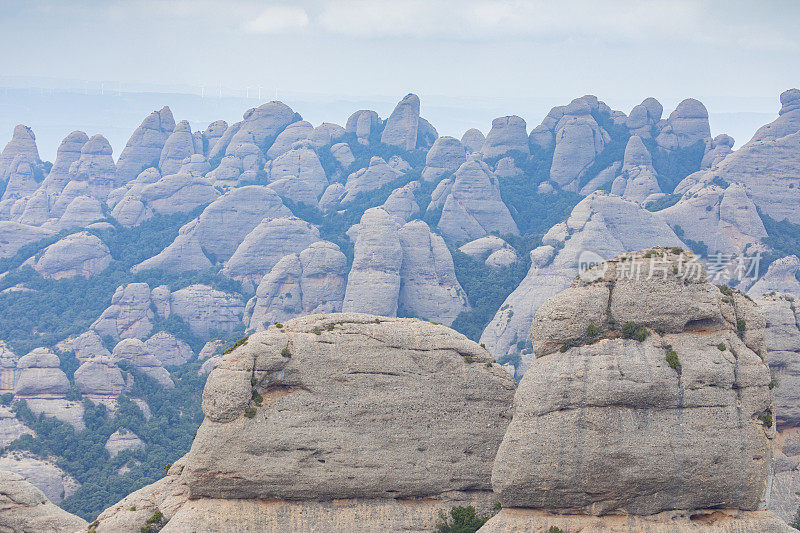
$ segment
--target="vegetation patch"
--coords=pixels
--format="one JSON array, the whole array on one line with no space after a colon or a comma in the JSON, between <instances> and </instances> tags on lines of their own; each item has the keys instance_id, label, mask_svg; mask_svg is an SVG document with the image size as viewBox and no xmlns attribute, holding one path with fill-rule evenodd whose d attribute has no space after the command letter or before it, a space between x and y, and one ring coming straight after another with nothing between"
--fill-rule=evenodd
<instances>
[{"instance_id":1,"label":"vegetation patch","mask_svg":"<svg viewBox=\"0 0 800 533\"><path fill-rule=\"evenodd\" d=\"M448 516L444 511L439 511L439 519L436 525L435 533L475 533L489 520L489 516L478 517L476 510L473 506L462 507L458 506L451 509Z\"/></svg>"},{"instance_id":2,"label":"vegetation patch","mask_svg":"<svg viewBox=\"0 0 800 533\"><path fill-rule=\"evenodd\" d=\"M237 341L223 352L223 355L226 355L230 353L239 347L242 346L246 345L249 338L249 336L245 336Z\"/></svg>"},{"instance_id":3,"label":"vegetation patch","mask_svg":"<svg viewBox=\"0 0 800 533\"><path fill-rule=\"evenodd\" d=\"M89 521L93 520L102 511L131 493L162 478L164 474L163 465L174 462L189 450L193 436L204 417L200 407L205 376L198 376L200 363L192 362L175 369L170 373L176 387L166 390L156 381L129 364L121 363L123 370L134 377L131 391L119 397L113 414L103 405L83 399L85 430L77 431L71 425L54 418L40 416L32 412L24 400L14 402L12 408L18 418L35 432L37 436L23 435L1 451L26 450L40 457L57 456L57 465L82 484L79 489L60 504L62 508ZM111 434L123 427L136 434L146 444L143 450L124 450L111 459L103 446ZM147 402L152 416L147 420L133 398L141 398ZM118 476L118 470L126 465L131 470Z\"/></svg>"},{"instance_id":4,"label":"vegetation patch","mask_svg":"<svg viewBox=\"0 0 800 533\"><path fill-rule=\"evenodd\" d=\"M679 360L678 355L673 349L669 349L666 356L666 360L669 365L672 369L678 371L681 367Z\"/></svg>"},{"instance_id":5,"label":"vegetation patch","mask_svg":"<svg viewBox=\"0 0 800 533\"><path fill-rule=\"evenodd\" d=\"M162 513L160 510L156 510L153 515L146 520L144 526L140 528L140 533L156 533L162 529L166 522Z\"/></svg>"},{"instance_id":6,"label":"vegetation patch","mask_svg":"<svg viewBox=\"0 0 800 533\"><path fill-rule=\"evenodd\" d=\"M624 339L633 339L639 342L644 342L649 334L647 329L645 326L639 325L633 322L627 322L623 324L621 331Z\"/></svg>"}]
</instances>

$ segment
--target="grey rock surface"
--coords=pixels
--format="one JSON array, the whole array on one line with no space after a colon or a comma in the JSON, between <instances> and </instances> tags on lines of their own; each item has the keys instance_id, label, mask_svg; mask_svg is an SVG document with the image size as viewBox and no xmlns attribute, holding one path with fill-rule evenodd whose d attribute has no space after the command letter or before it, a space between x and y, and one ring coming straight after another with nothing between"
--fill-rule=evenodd
<instances>
[{"instance_id":1,"label":"grey rock surface","mask_svg":"<svg viewBox=\"0 0 800 533\"><path fill-rule=\"evenodd\" d=\"M257 284L265 274L271 270L283 256L293 253L298 253L314 242L320 240L319 230L313 225L296 217L264 218L244 239L222 269L221 273L233 279L250 281Z\"/></svg>"},{"instance_id":2,"label":"grey rock surface","mask_svg":"<svg viewBox=\"0 0 800 533\"><path fill-rule=\"evenodd\" d=\"M0 257L8 257L12 256L24 245L39 241L54 234L52 230L47 229L11 221L0 221Z\"/></svg>"},{"instance_id":3,"label":"grey rock surface","mask_svg":"<svg viewBox=\"0 0 800 533\"><path fill-rule=\"evenodd\" d=\"M431 232L427 224L419 219L406 224L398 231L402 252L402 262L400 270L401 284L399 291L398 306L414 316L433 321L437 321L449 326L460 313L470 309L466 294L456 278L452 257L442 237Z\"/></svg>"},{"instance_id":4,"label":"grey rock surface","mask_svg":"<svg viewBox=\"0 0 800 533\"><path fill-rule=\"evenodd\" d=\"M50 279L58 279L77 276L90 277L102 272L111 264L112 258L108 247L96 236L87 232L79 232L68 236L45 248L35 261L33 267L42 277Z\"/></svg>"},{"instance_id":5,"label":"grey rock surface","mask_svg":"<svg viewBox=\"0 0 800 533\"><path fill-rule=\"evenodd\" d=\"M401 223L405 223L415 216L420 213L420 208L416 200L415 192L421 187L420 182L416 181L412 181L404 186L394 190L381 207L391 215L397 218Z\"/></svg>"},{"instance_id":6,"label":"grey rock surface","mask_svg":"<svg viewBox=\"0 0 800 533\"><path fill-rule=\"evenodd\" d=\"M413 94L408 94L398 103L392 113L387 120L381 136L381 142L408 151L414 150L417 145L418 132L420 121L420 101L418 96Z\"/></svg>"},{"instance_id":7,"label":"grey rock surface","mask_svg":"<svg viewBox=\"0 0 800 533\"><path fill-rule=\"evenodd\" d=\"M41 163L39 156L34 134L31 128L21 124L14 127L11 140L7 143L0 155L0 181L7 182L12 171L12 165L15 159L20 162L23 161L35 166Z\"/></svg>"},{"instance_id":8,"label":"grey rock surface","mask_svg":"<svg viewBox=\"0 0 800 533\"><path fill-rule=\"evenodd\" d=\"M289 151L295 142L310 138L314 130L313 125L306 121L298 121L287 126L282 132L278 134L274 142L267 151L265 155L270 159L274 159Z\"/></svg>"},{"instance_id":9,"label":"grey rock surface","mask_svg":"<svg viewBox=\"0 0 800 533\"><path fill-rule=\"evenodd\" d=\"M149 167L156 167L159 162L164 145L169 136L175 128L175 121L170 109L166 106L159 111L152 112L134 132L120 155L117 165L117 184L124 184L138 176L140 172Z\"/></svg>"},{"instance_id":10,"label":"grey rock surface","mask_svg":"<svg viewBox=\"0 0 800 533\"><path fill-rule=\"evenodd\" d=\"M306 145L301 145L284 152L268 164L268 171L270 182L289 178L303 182L311 188L315 197L320 197L329 184L324 170L315 152Z\"/></svg>"},{"instance_id":11,"label":"grey rock surface","mask_svg":"<svg viewBox=\"0 0 800 533\"><path fill-rule=\"evenodd\" d=\"M2 469L0 473L0 528L11 533L37 532L42 533L75 533L86 528L86 521L59 508L49 501L43 492L27 481L22 475Z\"/></svg>"},{"instance_id":12,"label":"grey rock surface","mask_svg":"<svg viewBox=\"0 0 800 533\"><path fill-rule=\"evenodd\" d=\"M377 315L396 316L401 279L400 274L403 256L399 235L400 224L382 208L371 208L366 211L361 219L359 232L355 243L353 264L347 279L347 286L342 309L346 312L363 312Z\"/></svg>"},{"instance_id":13,"label":"grey rock surface","mask_svg":"<svg viewBox=\"0 0 800 533\"><path fill-rule=\"evenodd\" d=\"M349 145L345 143L338 143L330 146L330 153L343 169L347 169L355 160Z\"/></svg>"},{"instance_id":14,"label":"grey rock surface","mask_svg":"<svg viewBox=\"0 0 800 533\"><path fill-rule=\"evenodd\" d=\"M144 342L146 350L153 354L163 365L168 366L183 365L195 356L188 344L171 334L163 331L159 331Z\"/></svg>"},{"instance_id":15,"label":"grey rock surface","mask_svg":"<svg viewBox=\"0 0 800 533\"><path fill-rule=\"evenodd\" d=\"M116 397L125 389L125 383L121 372L112 358L108 356L96 356L87 360L75 371L74 380L75 384L84 396L91 398L106 397Z\"/></svg>"},{"instance_id":16,"label":"grey rock surface","mask_svg":"<svg viewBox=\"0 0 800 533\"><path fill-rule=\"evenodd\" d=\"M183 161L195 154L202 153L202 148L195 147L195 140L193 136L189 122L184 120L179 122L175 127L163 146L158 163L158 167L164 176L177 173L180 169Z\"/></svg>"},{"instance_id":17,"label":"grey rock surface","mask_svg":"<svg viewBox=\"0 0 800 533\"><path fill-rule=\"evenodd\" d=\"M117 363L126 361L133 365L135 369L143 373L156 381L164 388L173 388L174 384L168 371L164 368L162 363L149 351L147 347L141 340L134 338L126 338L117 343L112 352L112 360Z\"/></svg>"},{"instance_id":18,"label":"grey rock surface","mask_svg":"<svg viewBox=\"0 0 800 533\"><path fill-rule=\"evenodd\" d=\"M411 319L384 319L362 314L327 314L299 318L250 336L246 343L224 357L210 375L204 393L203 407L206 417L188 454L172 466L165 478L134 493L101 514L97 531L137 531L142 521L159 509L168 521L165 531L215 531L233 519L241 529L283 532L340 531L366 532L375 530L420 533L434 528L438 510L458 505L475 505L482 513L492 506L488 480L492 459L507 424L515 383L481 347L445 327ZM253 408L253 417L244 416L245 409Z\"/></svg>"},{"instance_id":19,"label":"grey rock surface","mask_svg":"<svg viewBox=\"0 0 800 533\"><path fill-rule=\"evenodd\" d=\"M514 152L519 152L525 154L529 154L528 136L524 119L515 115L497 118L493 120L491 129L487 135L481 151L484 158L492 158L499 157Z\"/></svg>"},{"instance_id":20,"label":"grey rock surface","mask_svg":"<svg viewBox=\"0 0 800 533\"><path fill-rule=\"evenodd\" d=\"M794 295L771 292L755 299L766 318L766 357L775 380L773 391L777 426L781 429L800 426L800 302Z\"/></svg>"},{"instance_id":21,"label":"grey rock surface","mask_svg":"<svg viewBox=\"0 0 800 533\"><path fill-rule=\"evenodd\" d=\"M463 144L455 138L445 136L437 139L426 155L425 166L422 172L422 178L426 181L435 181L444 176L455 172L466 160L466 152Z\"/></svg>"},{"instance_id":22,"label":"grey rock surface","mask_svg":"<svg viewBox=\"0 0 800 533\"><path fill-rule=\"evenodd\" d=\"M51 461L40 459L27 452L17 452L10 454L6 454L0 457L0 471L12 472L20 476L43 493L47 499L57 504L61 503L63 499L72 495L81 485Z\"/></svg>"},{"instance_id":23,"label":"grey rock surface","mask_svg":"<svg viewBox=\"0 0 800 533\"><path fill-rule=\"evenodd\" d=\"M739 255L752 246L757 245L753 252L760 248L761 239L768 235L753 200L745 186L735 183L724 189L718 185L698 183L683 194L682 198L674 205L657 213L674 229L680 227L685 238L706 244L710 253L731 253Z\"/></svg>"},{"instance_id":24,"label":"grey rock surface","mask_svg":"<svg viewBox=\"0 0 800 533\"><path fill-rule=\"evenodd\" d=\"M170 300L171 313L176 315L188 324L193 333L204 339L208 339L212 329L224 333L234 330L242 321L242 316L244 309L244 301L236 294L223 292L201 284L195 284L171 293Z\"/></svg>"},{"instance_id":25,"label":"grey rock surface","mask_svg":"<svg viewBox=\"0 0 800 533\"><path fill-rule=\"evenodd\" d=\"M798 272L800 272L800 260L797 256L791 255L774 261L769 266L766 273L754 284L748 289L748 295L754 298L757 298L768 292L773 292L790 294L797 298L800 298L800 279L798 279Z\"/></svg>"},{"instance_id":26,"label":"grey rock surface","mask_svg":"<svg viewBox=\"0 0 800 533\"><path fill-rule=\"evenodd\" d=\"M273 101L249 110L244 114L241 126L231 138L226 150L226 155L231 155L237 147L243 144L253 144L264 152L268 150L276 136L290 124L296 121L295 113L289 106L277 101Z\"/></svg>"},{"instance_id":27,"label":"grey rock surface","mask_svg":"<svg viewBox=\"0 0 800 533\"><path fill-rule=\"evenodd\" d=\"M653 245L686 247L669 226L654 213L649 212L636 203L598 191L578 203L567 220L551 228L543 239L543 245L531 251L531 268L521 283L506 299L492 320L482 333L480 341L499 359L521 354L520 343L526 343L533 318L538 308L550 297L567 288L578 272L581 264L612 258L621 253L642 249Z\"/></svg>"},{"instance_id":28,"label":"grey rock surface","mask_svg":"<svg viewBox=\"0 0 800 533\"><path fill-rule=\"evenodd\" d=\"M317 241L300 252L284 256L260 282L253 299L248 303L245 320L248 325L248 329L261 330L271 323L283 322L295 317L309 314L341 311L345 290L347 274L347 259L336 244L324 241Z\"/></svg>"},{"instance_id":29,"label":"grey rock surface","mask_svg":"<svg viewBox=\"0 0 800 533\"><path fill-rule=\"evenodd\" d=\"M59 367L60 361L57 355L48 348L36 348L18 360L17 367L19 373L14 386L14 395L20 397L48 399L53 398L63 398L70 386L69 382L65 374Z\"/></svg>"},{"instance_id":30,"label":"grey rock surface","mask_svg":"<svg viewBox=\"0 0 800 533\"><path fill-rule=\"evenodd\" d=\"M738 292L729 297L706 279L704 273L683 277L681 256L661 247L646 253L627 254L595 267L539 309L530 332L537 358L521 382L515 398L515 413L494 463L492 481L503 507L528 508L547 512L598 515L625 513L645 516L667 511L724 508L752 511L765 509L770 483L773 428L769 370L762 356L765 320L755 305ZM627 277L628 264L649 255L665 262L666 270L644 263L641 277ZM619 325L634 321L651 333L643 340L620 338ZM598 327L597 336L587 332L587 321ZM669 354L676 356L678 366L667 363ZM745 334L736 322L747 319ZM538 461L525 460L535 453Z\"/></svg>"},{"instance_id":31,"label":"grey rock surface","mask_svg":"<svg viewBox=\"0 0 800 533\"><path fill-rule=\"evenodd\" d=\"M23 435L34 435L34 431L21 422L17 419L15 413L11 411L9 407L0 406L0 446L5 447ZM11 392L13 393L13 388Z\"/></svg>"},{"instance_id":32,"label":"grey rock surface","mask_svg":"<svg viewBox=\"0 0 800 533\"><path fill-rule=\"evenodd\" d=\"M109 335L115 340L127 338L146 338L152 330L154 315L151 306L150 287L145 283L131 283L126 285L119 286L112 297L111 304L90 327L101 336Z\"/></svg>"},{"instance_id":33,"label":"grey rock surface","mask_svg":"<svg viewBox=\"0 0 800 533\"><path fill-rule=\"evenodd\" d=\"M84 195L80 195L75 198L69 203L60 219L55 227L59 229L64 229L83 228L94 222L104 219L105 215L101 201L93 197Z\"/></svg>"},{"instance_id":34,"label":"grey rock surface","mask_svg":"<svg viewBox=\"0 0 800 533\"><path fill-rule=\"evenodd\" d=\"M346 193L340 202L345 203L353 201L360 194L369 192L380 188L398 179L403 174L390 166L380 156L373 156L370 161L368 167L360 169L348 176L345 186Z\"/></svg>"},{"instance_id":35,"label":"grey rock surface","mask_svg":"<svg viewBox=\"0 0 800 533\"><path fill-rule=\"evenodd\" d=\"M586 96L574 100L562 110L563 114L557 121L553 127L555 143L552 166L550 172L550 179L567 190L577 191L581 174L595 159L611 139L609 134L599 125L592 114L600 108L601 103L594 96Z\"/></svg>"},{"instance_id":36,"label":"grey rock surface","mask_svg":"<svg viewBox=\"0 0 800 533\"><path fill-rule=\"evenodd\" d=\"M454 176L454 180L444 202L441 216L438 225L443 236L452 241L472 240L493 232L518 234L519 230L500 196L499 183L486 164L478 161L467 161L459 167Z\"/></svg>"},{"instance_id":37,"label":"grey rock surface","mask_svg":"<svg viewBox=\"0 0 800 533\"><path fill-rule=\"evenodd\" d=\"M800 98L800 91L792 89L781 94L782 107L778 119L760 128L749 142L717 163L714 168L704 171L707 181L717 177L730 183L739 182L746 186L755 204L765 213L777 221L786 218L791 222L800 223L800 215L795 207L800 201L800 160L797 154L800 143L800 108L796 105Z\"/></svg>"},{"instance_id":38,"label":"grey rock surface","mask_svg":"<svg viewBox=\"0 0 800 533\"><path fill-rule=\"evenodd\" d=\"M375 140L381 120L377 113L371 110L359 110L352 114L347 120L345 128L346 132L355 134L359 143L366 145Z\"/></svg>"},{"instance_id":39,"label":"grey rock surface","mask_svg":"<svg viewBox=\"0 0 800 533\"><path fill-rule=\"evenodd\" d=\"M177 238L159 254L146 260L133 268L134 272L154 268L161 268L171 271L203 270L211 265L210 257L217 261L222 262L229 259L243 240L264 218L272 217L291 216L291 211L283 205L278 195L268 187L252 185L231 190L210 204L196 220L188 223L181 229Z\"/></svg>"},{"instance_id":40,"label":"grey rock surface","mask_svg":"<svg viewBox=\"0 0 800 533\"><path fill-rule=\"evenodd\" d=\"M208 157L219 139L223 136L228 129L228 125L226 121L222 120L218 120L209 124L209 126L202 132L203 144L203 155Z\"/></svg>"},{"instance_id":41,"label":"grey rock surface","mask_svg":"<svg viewBox=\"0 0 800 533\"><path fill-rule=\"evenodd\" d=\"M135 451L138 450L143 450L145 446L143 441L135 434L125 428L120 428L109 436L104 446L108 452L112 459L121 452L127 450Z\"/></svg>"},{"instance_id":42,"label":"grey rock surface","mask_svg":"<svg viewBox=\"0 0 800 533\"><path fill-rule=\"evenodd\" d=\"M486 368L491 356L471 341L445 327L407 319L378 319L365 315L344 314L303 317L250 337L247 344L225 357L209 377L202 404L207 417L186 460L183 474L192 497L269 497L306 499L423 496L454 490L487 490L487 470L504 427L514 383L499 367ZM381 422L373 425L354 424L348 408L368 408ZM265 402L252 420L243 416L244 408L251 404L253 387L263 395ZM247 452L249 435L274 459L270 466L256 460L260 453ZM347 464L355 452L359 462L376 465L368 470ZM282 465L293 465L293 482L287 485ZM448 419L448 424L427 424L418 418ZM295 409L305 413L303 422L288 414ZM286 414L277 419L266 414L278 409ZM423 460L424 456L451 457L433 462ZM214 471L215 482L208 483L209 468ZM285 346L292 353L290 358L280 355ZM311 362L325 353L321 366ZM371 398L365 403L357 399L365 394ZM466 431L459 425L467 423L473 430ZM255 387L250 382L251 374L257 380ZM374 398L383 389L384 399ZM468 354L475 363L463 360ZM318 427L310 432L308 423ZM396 417L398 410L407 416Z\"/></svg>"},{"instance_id":43,"label":"grey rock surface","mask_svg":"<svg viewBox=\"0 0 800 533\"><path fill-rule=\"evenodd\" d=\"M471 128L464 133L461 139L461 142L465 149L469 153L480 152L485 141L485 137L481 131L475 128Z\"/></svg>"},{"instance_id":44,"label":"grey rock surface","mask_svg":"<svg viewBox=\"0 0 800 533\"><path fill-rule=\"evenodd\" d=\"M770 511L745 511L731 510L669 511L647 516L617 515L596 516L551 514L532 510L511 508L502 510L477 531L481 533L512 533L547 532L553 526L566 533L628 533L632 531L638 531L650 533L732 533L759 532L792 533L792 528Z\"/></svg>"},{"instance_id":45,"label":"grey rock surface","mask_svg":"<svg viewBox=\"0 0 800 533\"><path fill-rule=\"evenodd\" d=\"M58 352L69 352L73 353L78 361L82 363L91 358L97 356L110 356L110 353L95 330L90 329L85 332L77 336L68 338L58 343L55 347Z\"/></svg>"}]
</instances>

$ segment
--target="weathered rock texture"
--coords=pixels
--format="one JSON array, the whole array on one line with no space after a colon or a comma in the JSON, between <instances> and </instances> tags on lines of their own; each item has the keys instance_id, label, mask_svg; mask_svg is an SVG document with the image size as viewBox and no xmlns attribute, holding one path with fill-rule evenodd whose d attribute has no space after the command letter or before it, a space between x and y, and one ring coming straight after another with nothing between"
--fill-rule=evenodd
<instances>
[{"instance_id":1,"label":"weathered rock texture","mask_svg":"<svg viewBox=\"0 0 800 533\"><path fill-rule=\"evenodd\" d=\"M466 160L466 155L464 145L455 138L446 136L438 138L426 155L425 166L421 175L425 181L434 181L448 174L455 172Z\"/></svg>"},{"instance_id":2,"label":"weathered rock texture","mask_svg":"<svg viewBox=\"0 0 800 533\"><path fill-rule=\"evenodd\" d=\"M234 330L241 322L244 309L244 302L237 294L220 291L201 284L195 284L171 293L170 298L170 311L187 323L194 334L204 339L208 339L212 330L225 334Z\"/></svg>"},{"instance_id":3,"label":"weathered rock texture","mask_svg":"<svg viewBox=\"0 0 800 533\"><path fill-rule=\"evenodd\" d=\"M658 247L645 253L626 254L588 270L561 294L547 301L538 311L530 331L536 357L522 381L515 397L515 413L494 463L492 481L504 510L485 527L484 531L517 531L543 521L540 516L509 513L506 508L529 509L550 514L609 515L637 515L648 521L656 514L678 510L684 513L673 530L715 531L714 527L692 529L687 516L702 510L711 521L731 522L728 531L765 531L768 524L772 531L791 531L768 515L749 513L765 509L772 476L773 420L769 370L765 362L765 320L756 305L737 292L723 291L705 279L705 271L690 269L686 256ZM620 325L631 323L648 332L637 338L621 338ZM630 266L641 261L641 276L629 276ZM737 519L723 516L713 517L716 509L730 510ZM656 517L653 531L667 531L671 523L660 524ZM620 524L618 516L609 522Z\"/></svg>"},{"instance_id":4,"label":"weathered rock texture","mask_svg":"<svg viewBox=\"0 0 800 533\"><path fill-rule=\"evenodd\" d=\"M112 458L119 454L121 452L127 450L135 451L144 449L144 443L139 437L125 428L121 428L110 435L104 446Z\"/></svg>"},{"instance_id":5,"label":"weathered rock texture","mask_svg":"<svg viewBox=\"0 0 800 533\"><path fill-rule=\"evenodd\" d=\"M493 232L518 234L519 231L508 209L501 199L498 181L486 164L478 161L467 161L459 167L446 194L440 219L438 224L443 236L449 240L458 241L475 239Z\"/></svg>"},{"instance_id":6,"label":"weathered rock texture","mask_svg":"<svg viewBox=\"0 0 800 533\"><path fill-rule=\"evenodd\" d=\"M0 181L5 182L9 181L10 173L16 169L13 166L15 159L18 163L23 162L36 166L41 164L33 131L28 127L20 124L15 127L12 135L12 139L7 143L0 155Z\"/></svg>"},{"instance_id":7,"label":"weathered rock texture","mask_svg":"<svg viewBox=\"0 0 800 533\"><path fill-rule=\"evenodd\" d=\"M144 343L149 352L154 354L165 366L180 365L192 359L194 355L188 344L169 333L161 331L155 334Z\"/></svg>"},{"instance_id":8,"label":"weathered rock texture","mask_svg":"<svg viewBox=\"0 0 800 533\"><path fill-rule=\"evenodd\" d=\"M308 314L336 312L341 311L345 292L347 273L347 259L336 244L324 241L317 241L299 253L286 255L276 264L270 273L263 277L257 288L255 297L247 304L245 322L250 325L248 329L261 330L271 323L283 322L295 317Z\"/></svg>"},{"instance_id":9,"label":"weathered rock texture","mask_svg":"<svg viewBox=\"0 0 800 533\"><path fill-rule=\"evenodd\" d=\"M51 461L38 458L28 452L14 452L0 457L0 470L13 472L22 476L30 483L42 491L49 500L58 504L65 498L71 495L80 487L79 483Z\"/></svg>"},{"instance_id":10,"label":"weathered rock texture","mask_svg":"<svg viewBox=\"0 0 800 533\"><path fill-rule=\"evenodd\" d=\"M227 262L222 270L222 274L231 278L243 281L247 280L257 284L265 274L271 270L283 256L292 253L298 253L314 242L320 240L319 230L311 224L296 217L282 217L278 218L265 218L247 235Z\"/></svg>"},{"instance_id":11,"label":"weathered rock texture","mask_svg":"<svg viewBox=\"0 0 800 533\"><path fill-rule=\"evenodd\" d=\"M25 533L29 532L46 533L74 533L84 530L87 525L86 521L57 507L50 502L41 490L30 484L22 475L4 470L0 470L0 529L12 533Z\"/></svg>"},{"instance_id":12,"label":"weathered rock texture","mask_svg":"<svg viewBox=\"0 0 800 533\"><path fill-rule=\"evenodd\" d=\"M800 259L796 256L792 255L777 260L770 264L766 272L756 283L752 285L748 291L749 296L757 298L768 292L774 292L790 294L797 298L800 298L800 279L798 279L798 272L800 272Z\"/></svg>"},{"instance_id":13,"label":"weathered rock texture","mask_svg":"<svg viewBox=\"0 0 800 533\"><path fill-rule=\"evenodd\" d=\"M65 374L59 367L60 359L49 348L37 348L19 359L17 366L19 372L15 385L14 396L38 398L62 398L69 388L69 382Z\"/></svg>"},{"instance_id":14,"label":"weathered rock texture","mask_svg":"<svg viewBox=\"0 0 800 533\"><path fill-rule=\"evenodd\" d=\"M390 116L387 120L381 138L381 142L409 151L417 147L417 138L419 122L420 102L419 97L413 94L408 94L399 102Z\"/></svg>"},{"instance_id":15,"label":"weathered rock texture","mask_svg":"<svg viewBox=\"0 0 800 533\"><path fill-rule=\"evenodd\" d=\"M291 216L291 211L283 205L278 195L268 187L252 185L231 190L210 204L199 217L183 226L175 240L160 253L133 267L134 272L154 268L180 272L210 268L214 262L223 262L230 258L247 235L265 218Z\"/></svg>"},{"instance_id":16,"label":"weathered rock texture","mask_svg":"<svg viewBox=\"0 0 800 533\"><path fill-rule=\"evenodd\" d=\"M493 158L498 157L515 152L519 152L525 154L529 153L528 137L526 129L526 123L521 117L515 116L507 116L494 119L492 122L492 127L485 139L484 143L481 149L483 157L488 158Z\"/></svg>"},{"instance_id":17,"label":"weathered rock texture","mask_svg":"<svg viewBox=\"0 0 800 533\"><path fill-rule=\"evenodd\" d=\"M135 130L121 154L117 163L117 183L123 184L137 177L140 172L149 167L154 167L158 165L164 145L175 127L174 118L169 108L165 106L159 111L155 111L145 118L141 125Z\"/></svg>"},{"instance_id":18,"label":"weathered rock texture","mask_svg":"<svg viewBox=\"0 0 800 533\"><path fill-rule=\"evenodd\" d=\"M407 223L401 227L398 221L382 208L372 208L365 212L357 229L353 264L347 280L347 286L342 309L346 312L362 312L387 316L394 316L401 310L419 317L450 325L460 312L469 309L466 296L455 275L452 257L442 237L431 232L427 224L418 220Z\"/></svg>"},{"instance_id":19,"label":"weathered rock texture","mask_svg":"<svg viewBox=\"0 0 800 533\"><path fill-rule=\"evenodd\" d=\"M759 129L748 143L726 157L713 168L702 172L710 179L717 177L731 183L739 182L746 186L756 205L766 214L776 220L787 218L791 222L800 223L800 210L795 208L800 202L800 139L800 90L792 89L782 93L780 98L782 106L777 119Z\"/></svg>"},{"instance_id":20,"label":"weathered rock texture","mask_svg":"<svg viewBox=\"0 0 800 533\"><path fill-rule=\"evenodd\" d=\"M116 340L133 337L138 338L145 338L151 331L155 315L151 307L151 292L149 286L145 283L132 283L118 287L112 297L111 304L90 327L101 336L109 335Z\"/></svg>"},{"instance_id":21,"label":"weathered rock texture","mask_svg":"<svg viewBox=\"0 0 800 533\"><path fill-rule=\"evenodd\" d=\"M355 200L358 195L370 192L391 183L399 178L403 174L390 166L380 156L373 156L370 161L368 167L360 169L348 176L345 186L346 193L341 200L342 204Z\"/></svg>"},{"instance_id":22,"label":"weathered rock texture","mask_svg":"<svg viewBox=\"0 0 800 533\"><path fill-rule=\"evenodd\" d=\"M432 531L439 509L469 502L483 510L490 501L488 478L492 460L507 423L515 383L481 347L445 327L411 319L383 319L361 314L330 314L300 318L249 337L247 343L226 355L210 375L204 393L203 407L206 417L188 454L173 466L166 478L131 495L101 515L98 531L137 531L143 519L159 508L169 521L164 531L215 531L234 516L239 530L284 532L323 531Z\"/></svg>"},{"instance_id":23,"label":"weathered rock texture","mask_svg":"<svg viewBox=\"0 0 800 533\"><path fill-rule=\"evenodd\" d=\"M534 315L545 300L567 288L579 270L580 265L612 258L620 253L637 250L653 245L686 247L666 223L655 214L643 209L640 205L609 194L595 192L576 205L568 219L550 229L543 239L543 245L531 251L531 267L527 275L517 288L510 294L482 334L480 342L484 343L498 359L520 353L519 343L526 343Z\"/></svg>"},{"instance_id":24,"label":"weathered rock texture","mask_svg":"<svg viewBox=\"0 0 800 533\"><path fill-rule=\"evenodd\" d=\"M79 232L65 237L44 249L34 262L33 267L43 278L58 279L77 276L88 277L101 273L111 264L112 258L108 247L96 236L87 232Z\"/></svg>"}]
</instances>

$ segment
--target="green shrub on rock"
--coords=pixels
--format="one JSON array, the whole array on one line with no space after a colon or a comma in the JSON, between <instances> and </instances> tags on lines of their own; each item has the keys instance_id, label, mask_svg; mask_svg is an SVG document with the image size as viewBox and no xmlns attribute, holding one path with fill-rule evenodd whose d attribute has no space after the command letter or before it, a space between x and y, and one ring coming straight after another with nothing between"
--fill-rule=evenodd
<instances>
[{"instance_id":1,"label":"green shrub on rock","mask_svg":"<svg viewBox=\"0 0 800 533\"><path fill-rule=\"evenodd\" d=\"M478 517L475 509L472 505L467 507L453 507L450 511L450 518L442 511L439 512L439 520L436 525L435 533L475 533L479 529L489 520L490 516Z\"/></svg>"}]
</instances>

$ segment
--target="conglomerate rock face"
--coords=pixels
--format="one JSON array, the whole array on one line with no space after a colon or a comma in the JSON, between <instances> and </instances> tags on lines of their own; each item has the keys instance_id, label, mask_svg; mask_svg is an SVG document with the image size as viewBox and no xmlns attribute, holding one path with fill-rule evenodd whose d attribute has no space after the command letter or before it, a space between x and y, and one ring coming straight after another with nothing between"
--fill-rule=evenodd
<instances>
[{"instance_id":1,"label":"conglomerate rock face","mask_svg":"<svg viewBox=\"0 0 800 533\"><path fill-rule=\"evenodd\" d=\"M73 533L84 530L87 525L86 521L76 516L70 514L52 504L40 490L25 480L24 476L4 470L0 470L0 530L12 533L34 532L47 533Z\"/></svg>"},{"instance_id":2,"label":"conglomerate rock face","mask_svg":"<svg viewBox=\"0 0 800 533\"><path fill-rule=\"evenodd\" d=\"M485 527L484 531L520 531L540 528L549 514L584 514L584 521L566 520L567 531L595 530L586 525L604 523L585 517L624 513L656 521L651 531L693 531L686 516L670 529L651 515L680 511L686 513L714 509L730 509L737 518L717 517L721 521L741 520L746 529L705 529L709 531L789 531L770 515L741 513L764 510L771 481L772 441L775 435L770 372L765 360L765 319L755 304L737 292L708 283L700 263L676 249L656 248L643 252L626 254L584 271L569 288L542 305L533 322L531 336L537 357L520 384L515 399L515 413L494 463L492 482L504 510ZM768 524L776 529L757 529Z\"/></svg>"},{"instance_id":3,"label":"conglomerate rock face","mask_svg":"<svg viewBox=\"0 0 800 533\"><path fill-rule=\"evenodd\" d=\"M249 336L243 344L223 357L209 377L203 397L204 419L189 453L174 465L165 479L139 491L101 514L98 531L137 531L140 524L136 509L160 509L169 521L164 531L211 531L225 520L234 520L242 530L309 531L432 531L439 509L467 502L485 509L491 498L489 479L493 459L508 422L515 385L512 378L478 345L446 327L413 319L385 318L353 313L305 316Z\"/></svg>"}]
</instances>

